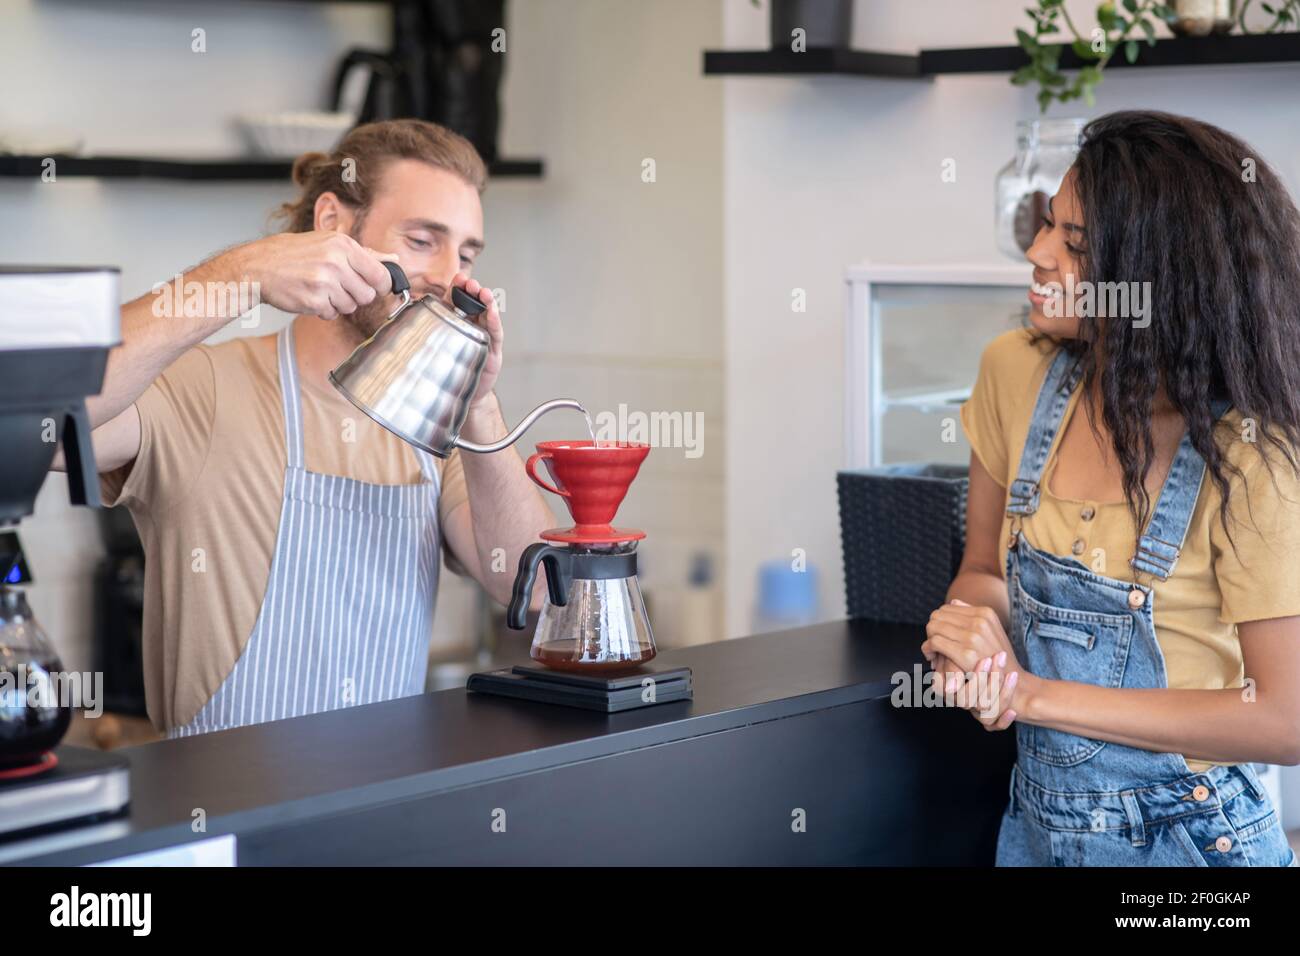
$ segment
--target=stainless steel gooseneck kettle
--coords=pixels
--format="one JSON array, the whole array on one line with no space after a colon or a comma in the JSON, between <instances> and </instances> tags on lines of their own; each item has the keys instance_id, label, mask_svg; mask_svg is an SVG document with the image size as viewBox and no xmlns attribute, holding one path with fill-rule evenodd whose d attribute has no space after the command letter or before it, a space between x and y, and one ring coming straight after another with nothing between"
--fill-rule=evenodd
<instances>
[{"instance_id":1,"label":"stainless steel gooseneck kettle","mask_svg":"<svg viewBox=\"0 0 1300 956\"><path fill-rule=\"evenodd\" d=\"M408 279L397 263L384 262L393 280L393 294L402 294L403 302L380 328L329 375L332 384L364 413L401 439L440 458L445 458L457 447L476 453L495 452L513 444L540 415L562 406L586 412L581 403L571 399L555 399L538 406L501 440L486 445L458 438L490 350L489 335L472 319L482 313L486 306L460 288L453 289L451 307L430 294L412 301Z\"/></svg>"}]
</instances>

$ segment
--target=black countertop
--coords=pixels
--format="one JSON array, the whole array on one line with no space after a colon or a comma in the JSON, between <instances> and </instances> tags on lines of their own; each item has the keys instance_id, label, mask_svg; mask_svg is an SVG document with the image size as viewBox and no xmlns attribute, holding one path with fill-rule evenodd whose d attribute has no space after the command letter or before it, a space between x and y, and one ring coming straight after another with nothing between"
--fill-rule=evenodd
<instances>
[{"instance_id":1,"label":"black countertop","mask_svg":"<svg viewBox=\"0 0 1300 956\"><path fill-rule=\"evenodd\" d=\"M894 673L925 664L919 650L923 629L854 619L661 652L654 668L687 666L693 670L694 698L613 715L449 690L116 751L130 759L132 800L128 816L15 843L0 843L0 862L81 863L98 861L228 833L239 834L396 801L852 703L889 697ZM206 832L196 834L190 825L198 808L206 814Z\"/></svg>"}]
</instances>

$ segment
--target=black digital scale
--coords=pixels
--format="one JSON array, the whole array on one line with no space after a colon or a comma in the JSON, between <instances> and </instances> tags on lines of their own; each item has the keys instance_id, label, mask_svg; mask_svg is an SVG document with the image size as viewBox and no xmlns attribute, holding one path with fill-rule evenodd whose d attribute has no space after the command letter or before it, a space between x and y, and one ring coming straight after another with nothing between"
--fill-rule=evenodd
<instances>
[{"instance_id":1,"label":"black digital scale","mask_svg":"<svg viewBox=\"0 0 1300 956\"><path fill-rule=\"evenodd\" d=\"M472 692L502 696L610 713L620 712L677 701L692 699L692 671L686 667L663 670L642 668L610 675L586 675L540 667L518 665L511 668L473 674L468 678L467 689Z\"/></svg>"}]
</instances>

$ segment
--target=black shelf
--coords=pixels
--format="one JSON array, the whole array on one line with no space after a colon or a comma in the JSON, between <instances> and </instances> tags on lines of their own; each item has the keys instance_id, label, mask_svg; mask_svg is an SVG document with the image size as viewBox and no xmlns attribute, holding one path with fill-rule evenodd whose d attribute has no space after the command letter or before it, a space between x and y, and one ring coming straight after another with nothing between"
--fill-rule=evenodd
<instances>
[{"instance_id":1,"label":"black shelf","mask_svg":"<svg viewBox=\"0 0 1300 956\"><path fill-rule=\"evenodd\" d=\"M1012 73L1029 62L1022 48L1014 46L923 50L914 55L816 47L800 54L785 49L765 50L704 51L704 74L709 75L843 75L926 78L938 75L973 73ZM1149 67L1246 65L1274 63L1300 63L1300 33L1163 38L1153 47L1140 40L1137 62L1130 64L1122 52L1112 58L1106 69ZM1086 64L1066 45L1059 62L1064 69L1076 69Z\"/></svg>"},{"instance_id":2,"label":"black shelf","mask_svg":"<svg viewBox=\"0 0 1300 956\"><path fill-rule=\"evenodd\" d=\"M1140 40L1138 59L1131 65L1121 51L1112 57L1106 70L1151 67L1246 65L1272 63L1300 62L1300 33L1171 38L1161 39L1153 47ZM924 75L999 72L1013 72L1028 63L1028 58L1019 46L921 50L921 71ZM1087 64L1067 46L1061 51L1060 66L1066 69L1076 69Z\"/></svg>"},{"instance_id":3,"label":"black shelf","mask_svg":"<svg viewBox=\"0 0 1300 956\"><path fill-rule=\"evenodd\" d=\"M288 181L293 160L246 158L214 159L172 159L160 157L0 155L0 178L40 178L46 158L54 158L56 176L223 182L236 181ZM544 172L544 162L539 159L508 159L489 163L489 175L494 178L541 178Z\"/></svg>"},{"instance_id":4,"label":"black shelf","mask_svg":"<svg viewBox=\"0 0 1300 956\"><path fill-rule=\"evenodd\" d=\"M709 75L802 75L829 74L920 78L920 56L831 48L811 48L800 54L787 49L767 50L704 51L704 74Z\"/></svg>"}]
</instances>

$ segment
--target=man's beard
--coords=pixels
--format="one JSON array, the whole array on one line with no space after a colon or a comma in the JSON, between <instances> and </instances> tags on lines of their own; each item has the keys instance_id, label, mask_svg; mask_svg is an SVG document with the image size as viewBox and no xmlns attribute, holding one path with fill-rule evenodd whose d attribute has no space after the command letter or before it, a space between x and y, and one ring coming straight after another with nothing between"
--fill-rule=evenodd
<instances>
[{"instance_id":1,"label":"man's beard","mask_svg":"<svg viewBox=\"0 0 1300 956\"><path fill-rule=\"evenodd\" d=\"M338 321L343 322L351 334L359 342L370 337L387 321L389 314L386 296L378 296L370 304L360 306L354 313L340 315Z\"/></svg>"},{"instance_id":2,"label":"man's beard","mask_svg":"<svg viewBox=\"0 0 1300 956\"><path fill-rule=\"evenodd\" d=\"M350 314L342 314L339 318L358 342L369 338L388 320L389 310L387 303L389 297L378 295L370 304L359 306L357 310ZM361 233L365 218L363 213L356 218L349 235L352 239L363 245Z\"/></svg>"}]
</instances>

